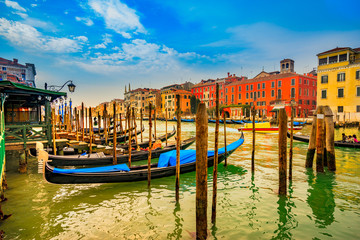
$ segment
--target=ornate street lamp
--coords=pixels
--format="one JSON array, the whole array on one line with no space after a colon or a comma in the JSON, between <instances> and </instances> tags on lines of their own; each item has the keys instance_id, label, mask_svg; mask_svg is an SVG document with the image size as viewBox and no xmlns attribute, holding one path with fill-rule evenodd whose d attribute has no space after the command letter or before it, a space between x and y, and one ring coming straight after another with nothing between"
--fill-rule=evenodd
<instances>
[{"instance_id":1,"label":"ornate street lamp","mask_svg":"<svg viewBox=\"0 0 360 240\"><path fill-rule=\"evenodd\" d=\"M72 80L69 80L66 82L61 86L51 85L52 86L47 86L47 83L45 83L45 90L57 91L58 92L68 83L70 83L66 86L68 86L69 92L71 92L71 93L75 91L75 89L76 85L74 84L73 84Z\"/></svg>"}]
</instances>

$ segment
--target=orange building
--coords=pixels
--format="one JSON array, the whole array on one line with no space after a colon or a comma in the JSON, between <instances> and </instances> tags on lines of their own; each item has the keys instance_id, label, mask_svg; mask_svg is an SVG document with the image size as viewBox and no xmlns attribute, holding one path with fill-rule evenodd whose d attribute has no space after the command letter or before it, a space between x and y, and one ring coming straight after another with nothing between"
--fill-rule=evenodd
<instances>
[{"instance_id":1,"label":"orange building","mask_svg":"<svg viewBox=\"0 0 360 240\"><path fill-rule=\"evenodd\" d=\"M184 115L190 114L191 110L190 100L191 96L191 91L184 90L180 89L169 89L162 91L161 95L162 101L162 112L164 116L166 113L166 109L167 109L169 118L174 117L176 114L176 110L177 102L176 95L180 95L180 108L182 112L182 114L186 114Z\"/></svg>"}]
</instances>

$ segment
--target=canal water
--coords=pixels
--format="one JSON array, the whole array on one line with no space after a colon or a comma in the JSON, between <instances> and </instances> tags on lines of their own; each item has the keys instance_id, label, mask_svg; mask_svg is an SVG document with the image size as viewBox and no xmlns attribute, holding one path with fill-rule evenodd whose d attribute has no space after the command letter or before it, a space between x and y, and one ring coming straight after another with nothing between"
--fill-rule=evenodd
<instances>
[{"instance_id":1,"label":"canal water","mask_svg":"<svg viewBox=\"0 0 360 240\"><path fill-rule=\"evenodd\" d=\"M230 166L219 165L217 219L216 226L211 225L212 168L208 169L209 196L208 201L208 222L210 239L360 239L360 171L359 150L343 148L336 148L337 170L335 174L328 172L318 174L314 171L304 168L307 144L294 141L293 180L288 186L288 193L286 197L277 196L278 182L278 134L256 134L255 175L252 179L250 172L252 133L245 133L245 143L227 159ZM7 180L9 188L4 195L9 199L1 205L5 214L13 214L10 218L1 223L0 229L5 231L5 239L193 239L195 230L195 198L196 188L194 172L180 175L180 205L175 205L175 177L169 177L152 180L150 191L146 181L129 183L65 185L48 184L38 172L37 159L30 159L28 174L17 174L17 162L7 162ZM195 123L182 123L182 140L195 135ZM239 138L238 125L227 125L227 142L231 143ZM356 128L336 130L336 139L341 139L341 133L360 135ZM214 147L215 124L209 124L209 150ZM157 121L157 135L165 133L165 123ZM224 146L223 141L223 125L220 125L220 147ZM309 134L309 125L301 133ZM169 122L171 127L176 122ZM190 148L195 149L195 143Z\"/></svg>"}]
</instances>

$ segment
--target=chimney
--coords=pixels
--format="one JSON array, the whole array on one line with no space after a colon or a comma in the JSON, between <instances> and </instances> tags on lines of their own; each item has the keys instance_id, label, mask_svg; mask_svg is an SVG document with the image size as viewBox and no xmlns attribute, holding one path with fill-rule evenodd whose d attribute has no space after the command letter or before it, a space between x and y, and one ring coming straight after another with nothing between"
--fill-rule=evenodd
<instances>
[{"instance_id":1,"label":"chimney","mask_svg":"<svg viewBox=\"0 0 360 240\"><path fill-rule=\"evenodd\" d=\"M230 72L227 73L229 78L230 75Z\"/></svg>"},{"instance_id":2,"label":"chimney","mask_svg":"<svg viewBox=\"0 0 360 240\"><path fill-rule=\"evenodd\" d=\"M19 63L18 62L18 59L15 59L14 57L13 62L15 64Z\"/></svg>"}]
</instances>

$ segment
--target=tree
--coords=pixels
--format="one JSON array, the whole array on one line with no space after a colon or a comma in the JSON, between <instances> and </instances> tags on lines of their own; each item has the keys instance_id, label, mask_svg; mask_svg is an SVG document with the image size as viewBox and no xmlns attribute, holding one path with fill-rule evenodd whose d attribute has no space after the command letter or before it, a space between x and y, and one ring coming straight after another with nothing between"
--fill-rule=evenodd
<instances>
[{"instance_id":1,"label":"tree","mask_svg":"<svg viewBox=\"0 0 360 240\"><path fill-rule=\"evenodd\" d=\"M191 112L192 114L196 114L197 109L199 104L200 104L200 100L198 99L193 95L192 97L191 95L190 102L191 108Z\"/></svg>"}]
</instances>

